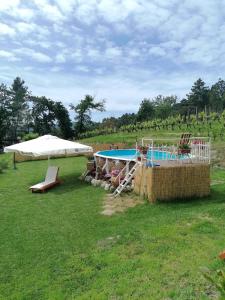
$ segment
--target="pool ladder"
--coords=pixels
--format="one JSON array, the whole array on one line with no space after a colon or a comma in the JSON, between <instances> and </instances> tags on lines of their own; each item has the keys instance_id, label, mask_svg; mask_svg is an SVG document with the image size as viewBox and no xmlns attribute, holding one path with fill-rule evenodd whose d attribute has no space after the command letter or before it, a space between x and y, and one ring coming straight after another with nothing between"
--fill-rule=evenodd
<instances>
[{"instance_id":1,"label":"pool ladder","mask_svg":"<svg viewBox=\"0 0 225 300\"><path fill-rule=\"evenodd\" d=\"M136 162L135 164L129 172L121 182L119 186L117 188L112 195L115 197L117 197L131 181L134 177L135 172L138 166L139 166L139 162Z\"/></svg>"}]
</instances>

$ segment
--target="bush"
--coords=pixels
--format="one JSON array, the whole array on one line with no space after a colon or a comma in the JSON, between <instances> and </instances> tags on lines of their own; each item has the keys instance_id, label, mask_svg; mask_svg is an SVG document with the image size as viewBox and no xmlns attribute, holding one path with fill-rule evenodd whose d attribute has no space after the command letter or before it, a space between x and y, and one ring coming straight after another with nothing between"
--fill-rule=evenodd
<instances>
[{"instance_id":1,"label":"bush","mask_svg":"<svg viewBox=\"0 0 225 300\"><path fill-rule=\"evenodd\" d=\"M8 168L8 162L4 160L1 160L0 163L0 174L3 173L4 170Z\"/></svg>"},{"instance_id":2,"label":"bush","mask_svg":"<svg viewBox=\"0 0 225 300\"><path fill-rule=\"evenodd\" d=\"M27 133L29 134L25 134L23 137L23 141L27 141L37 138L39 136L38 133Z\"/></svg>"}]
</instances>

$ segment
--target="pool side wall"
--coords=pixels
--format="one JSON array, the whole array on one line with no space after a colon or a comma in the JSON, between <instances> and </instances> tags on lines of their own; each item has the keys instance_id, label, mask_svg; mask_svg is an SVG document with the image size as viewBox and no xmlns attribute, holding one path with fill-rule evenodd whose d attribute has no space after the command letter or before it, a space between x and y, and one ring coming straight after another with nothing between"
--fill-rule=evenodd
<instances>
[{"instance_id":1,"label":"pool side wall","mask_svg":"<svg viewBox=\"0 0 225 300\"><path fill-rule=\"evenodd\" d=\"M181 198L204 197L210 194L210 164L188 164L186 165L182 165L148 168L144 166L140 166L137 170L135 174L134 183L134 192L144 197L147 197L150 202L154 202L158 200L163 201L168 201Z\"/></svg>"}]
</instances>

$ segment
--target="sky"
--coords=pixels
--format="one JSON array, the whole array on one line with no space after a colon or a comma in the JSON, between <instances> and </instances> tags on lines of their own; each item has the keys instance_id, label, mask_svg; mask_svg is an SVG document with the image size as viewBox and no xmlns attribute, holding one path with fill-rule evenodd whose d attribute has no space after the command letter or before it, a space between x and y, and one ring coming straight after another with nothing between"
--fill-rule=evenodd
<instances>
[{"instance_id":1,"label":"sky","mask_svg":"<svg viewBox=\"0 0 225 300\"><path fill-rule=\"evenodd\" d=\"M44 95L54 100L61 101L68 107L70 103L77 104L87 93L95 96L97 100L106 99L106 113L97 113L93 114L94 119L98 120L106 116L117 116L127 112L136 112L143 98L152 98L159 94L166 95L178 95L181 99L189 92L193 82L201 77L209 86L220 78L225 79L225 0L93 0L0 0L0 83L11 84L16 75L22 77L33 94L39 96Z\"/></svg>"}]
</instances>

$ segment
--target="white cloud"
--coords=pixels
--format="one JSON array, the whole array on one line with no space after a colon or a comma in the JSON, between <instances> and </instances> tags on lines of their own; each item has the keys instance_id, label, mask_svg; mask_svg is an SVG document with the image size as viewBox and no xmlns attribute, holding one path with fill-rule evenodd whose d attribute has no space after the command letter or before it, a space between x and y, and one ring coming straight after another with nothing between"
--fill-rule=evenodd
<instances>
[{"instance_id":1,"label":"white cloud","mask_svg":"<svg viewBox=\"0 0 225 300\"><path fill-rule=\"evenodd\" d=\"M87 66L83 65L80 65L76 67L76 70L82 72L86 73L90 71L90 70Z\"/></svg>"},{"instance_id":2,"label":"white cloud","mask_svg":"<svg viewBox=\"0 0 225 300\"><path fill-rule=\"evenodd\" d=\"M95 27L95 31L98 36L106 36L110 34L110 29L107 27L103 25L98 25Z\"/></svg>"},{"instance_id":3,"label":"white cloud","mask_svg":"<svg viewBox=\"0 0 225 300\"><path fill-rule=\"evenodd\" d=\"M0 50L0 57L5 58L10 61L17 61L20 59L18 58L11 52L3 50Z\"/></svg>"},{"instance_id":4,"label":"white cloud","mask_svg":"<svg viewBox=\"0 0 225 300\"><path fill-rule=\"evenodd\" d=\"M76 50L72 50L71 53L70 57L72 61L76 62L74 63L82 62L83 58L83 53L81 49L74 49Z\"/></svg>"},{"instance_id":5,"label":"white cloud","mask_svg":"<svg viewBox=\"0 0 225 300\"><path fill-rule=\"evenodd\" d=\"M27 39L24 41L24 45L25 44L33 48L37 47L41 47L42 48L47 49L51 48L52 45L50 41L44 40L39 40Z\"/></svg>"},{"instance_id":6,"label":"white cloud","mask_svg":"<svg viewBox=\"0 0 225 300\"><path fill-rule=\"evenodd\" d=\"M0 12L6 12L6 11L14 9L14 8L19 6L20 2L20 0L1 0L0 3Z\"/></svg>"},{"instance_id":7,"label":"white cloud","mask_svg":"<svg viewBox=\"0 0 225 300\"><path fill-rule=\"evenodd\" d=\"M93 70L97 73L95 74L102 75L103 75L105 70L103 69L105 68L96 68Z\"/></svg>"},{"instance_id":8,"label":"white cloud","mask_svg":"<svg viewBox=\"0 0 225 300\"><path fill-rule=\"evenodd\" d=\"M56 73L60 72L62 69L61 67L55 66L56 67L52 67L50 70L51 72Z\"/></svg>"},{"instance_id":9,"label":"white cloud","mask_svg":"<svg viewBox=\"0 0 225 300\"><path fill-rule=\"evenodd\" d=\"M4 23L0 23L0 36L3 35L11 37L15 35L16 31L15 33L15 29Z\"/></svg>"},{"instance_id":10,"label":"white cloud","mask_svg":"<svg viewBox=\"0 0 225 300\"><path fill-rule=\"evenodd\" d=\"M46 26L42 26L38 25L36 27L37 34L38 33L40 38L46 37L49 36L50 32L48 28Z\"/></svg>"},{"instance_id":11,"label":"white cloud","mask_svg":"<svg viewBox=\"0 0 225 300\"><path fill-rule=\"evenodd\" d=\"M0 55L1 57L5 57L8 58L13 56L13 54L9 52L4 50L0 50Z\"/></svg>"},{"instance_id":12,"label":"white cloud","mask_svg":"<svg viewBox=\"0 0 225 300\"><path fill-rule=\"evenodd\" d=\"M178 15L178 16L168 20L164 25L163 29L164 31L163 35L165 36L167 32L167 39L170 38L174 40L182 42L186 40L187 37L191 37L194 38L198 36L200 32L201 28L201 26L204 22L204 19L200 16L189 16L189 14L185 15L185 17L182 17L182 15Z\"/></svg>"},{"instance_id":13,"label":"white cloud","mask_svg":"<svg viewBox=\"0 0 225 300\"><path fill-rule=\"evenodd\" d=\"M57 6L55 5L50 4L50 1L46 0L33 0L36 5L36 8L39 9L41 14L47 19L56 23L60 22L65 19L64 15L61 12Z\"/></svg>"},{"instance_id":14,"label":"white cloud","mask_svg":"<svg viewBox=\"0 0 225 300\"><path fill-rule=\"evenodd\" d=\"M164 56L166 55L166 51L162 48L158 46L153 46L155 47L151 47L149 50L149 54L151 54L157 56Z\"/></svg>"},{"instance_id":15,"label":"white cloud","mask_svg":"<svg viewBox=\"0 0 225 300\"><path fill-rule=\"evenodd\" d=\"M121 48L120 50L118 47L109 47L111 48L107 48L105 52L106 58L109 59L118 59L122 54Z\"/></svg>"},{"instance_id":16,"label":"white cloud","mask_svg":"<svg viewBox=\"0 0 225 300\"><path fill-rule=\"evenodd\" d=\"M101 0L103 1L99 1L97 8L101 17L102 17L109 22L119 22L123 21L129 16L133 13L138 11L139 10L141 6L138 0L116 0L112 1L108 0Z\"/></svg>"},{"instance_id":17,"label":"white cloud","mask_svg":"<svg viewBox=\"0 0 225 300\"><path fill-rule=\"evenodd\" d=\"M45 26L39 26L38 24L30 22L17 22L15 23L14 24L14 28L22 35L30 36L32 33L33 37L32 39L33 41L34 46L37 42L37 39L40 43L42 41L46 42L45 38L46 39L50 33L47 27ZM31 42L31 39L27 39L30 40ZM31 45L32 43L32 42L30 43Z\"/></svg>"},{"instance_id":18,"label":"white cloud","mask_svg":"<svg viewBox=\"0 0 225 300\"><path fill-rule=\"evenodd\" d=\"M43 53L39 52L32 51L32 52L27 54L35 60L41 63L48 63L52 61L52 59L47 55Z\"/></svg>"},{"instance_id":19,"label":"white cloud","mask_svg":"<svg viewBox=\"0 0 225 300\"><path fill-rule=\"evenodd\" d=\"M27 8L19 8L13 11L13 13L14 17L16 17L22 20L30 21L30 20L34 18L35 14L35 11L31 9Z\"/></svg>"},{"instance_id":20,"label":"white cloud","mask_svg":"<svg viewBox=\"0 0 225 300\"><path fill-rule=\"evenodd\" d=\"M91 0L87 1L78 0L78 4L75 8L75 9L74 13L76 18L82 22L82 23L89 24L93 23L97 18L96 11L96 2L95 0Z\"/></svg>"},{"instance_id":21,"label":"white cloud","mask_svg":"<svg viewBox=\"0 0 225 300\"><path fill-rule=\"evenodd\" d=\"M56 41L55 44L57 47L62 48L66 48L66 44L60 41Z\"/></svg>"},{"instance_id":22,"label":"white cloud","mask_svg":"<svg viewBox=\"0 0 225 300\"><path fill-rule=\"evenodd\" d=\"M27 71L33 71L35 69L31 66L26 66L23 68Z\"/></svg>"},{"instance_id":23,"label":"white cloud","mask_svg":"<svg viewBox=\"0 0 225 300\"><path fill-rule=\"evenodd\" d=\"M18 0L1 0L0 3L0 13L2 12L8 15L9 16L13 16L14 18L23 20L30 21L35 15L35 11L30 8L22 6L21 7L22 1Z\"/></svg>"},{"instance_id":24,"label":"white cloud","mask_svg":"<svg viewBox=\"0 0 225 300\"><path fill-rule=\"evenodd\" d=\"M179 5L180 1L181 0L159 0L161 1L154 0L155 3L161 7L169 9L173 9L177 7Z\"/></svg>"},{"instance_id":25,"label":"white cloud","mask_svg":"<svg viewBox=\"0 0 225 300\"><path fill-rule=\"evenodd\" d=\"M128 26L127 26L126 22L125 24L123 23L117 23L119 22L115 23L113 27L116 32L121 34L125 34L127 35L131 34L131 28Z\"/></svg>"},{"instance_id":26,"label":"white cloud","mask_svg":"<svg viewBox=\"0 0 225 300\"><path fill-rule=\"evenodd\" d=\"M25 57L29 57L35 61L42 63L48 63L52 62L52 58L46 54L34 50L29 48L22 48L14 50L14 52L20 54L20 55Z\"/></svg>"},{"instance_id":27,"label":"white cloud","mask_svg":"<svg viewBox=\"0 0 225 300\"><path fill-rule=\"evenodd\" d=\"M87 54L90 58L94 60L99 60L97 59L102 58L102 56L99 50L100 49L94 48L91 48L87 49Z\"/></svg>"},{"instance_id":28,"label":"white cloud","mask_svg":"<svg viewBox=\"0 0 225 300\"><path fill-rule=\"evenodd\" d=\"M51 42L46 40L41 40L43 41L38 41L37 45L38 45L43 48L46 49L47 49L51 48L52 44Z\"/></svg>"},{"instance_id":29,"label":"white cloud","mask_svg":"<svg viewBox=\"0 0 225 300\"><path fill-rule=\"evenodd\" d=\"M209 45L208 40L207 40L203 37L202 39L201 37L197 39L191 39L185 42L185 43L180 52L180 58L185 62L195 62L195 63L209 66L219 64L220 62L220 58L223 54L225 49L225 45L221 45L220 49L215 45L217 44L210 43Z\"/></svg>"},{"instance_id":30,"label":"white cloud","mask_svg":"<svg viewBox=\"0 0 225 300\"><path fill-rule=\"evenodd\" d=\"M55 0L55 2L63 13L68 14L70 14L73 10L74 7L76 3L74 0Z\"/></svg>"},{"instance_id":31,"label":"white cloud","mask_svg":"<svg viewBox=\"0 0 225 300\"><path fill-rule=\"evenodd\" d=\"M175 49L180 48L182 47L182 43L175 41L171 40L169 41L160 43L161 46L167 49Z\"/></svg>"},{"instance_id":32,"label":"white cloud","mask_svg":"<svg viewBox=\"0 0 225 300\"><path fill-rule=\"evenodd\" d=\"M134 19L136 23L139 30L150 29L154 28L156 29L170 17L171 12L167 9L159 7L158 5L151 2L150 2L145 1L144 5L140 6L139 11L134 15Z\"/></svg>"},{"instance_id":33,"label":"white cloud","mask_svg":"<svg viewBox=\"0 0 225 300\"><path fill-rule=\"evenodd\" d=\"M35 24L23 22L18 22L16 25L16 27L18 31L26 34L31 32L34 31L36 26L35 25Z\"/></svg>"},{"instance_id":34,"label":"white cloud","mask_svg":"<svg viewBox=\"0 0 225 300\"><path fill-rule=\"evenodd\" d=\"M66 58L64 54L62 53L60 53L56 55L55 60L56 63L65 63L66 62Z\"/></svg>"},{"instance_id":35,"label":"white cloud","mask_svg":"<svg viewBox=\"0 0 225 300\"><path fill-rule=\"evenodd\" d=\"M141 56L141 52L140 49L136 48L137 49L133 48L129 48L128 51L128 55L132 57L133 58Z\"/></svg>"}]
</instances>

